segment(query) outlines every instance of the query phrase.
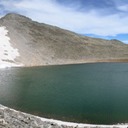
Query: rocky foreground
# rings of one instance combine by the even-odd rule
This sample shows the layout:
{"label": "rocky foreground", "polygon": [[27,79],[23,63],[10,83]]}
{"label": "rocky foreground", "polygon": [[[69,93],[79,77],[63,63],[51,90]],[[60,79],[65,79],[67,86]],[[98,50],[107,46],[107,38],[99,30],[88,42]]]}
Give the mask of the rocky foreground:
{"label": "rocky foreground", "polygon": [[34,66],[49,65],[68,64],[92,62],[110,62],[108,61],[114,62],[118,61],[119,62],[128,62],[128,45],[125,44],[117,40],[107,40],[89,37],[80,35],[67,30],[41,23],[36,22],[24,16],[17,14],[7,14],[7,15],[1,18],[0,21],[0,65],[5,65],[10,67],[11,66]]}
{"label": "rocky foreground", "polygon": [[0,128],[128,128],[128,125],[127,124],[123,125],[124,124],[120,125],[95,125],[85,124],[71,123],[65,122],[49,119],[47,119],[35,116],[21,112],[5,107],[1,105],[0,106]]}

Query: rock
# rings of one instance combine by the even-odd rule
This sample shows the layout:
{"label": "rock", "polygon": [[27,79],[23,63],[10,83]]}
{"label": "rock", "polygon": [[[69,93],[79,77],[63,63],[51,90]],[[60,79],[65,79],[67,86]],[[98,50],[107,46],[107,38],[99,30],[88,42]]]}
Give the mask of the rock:
{"label": "rock", "polygon": [[47,119],[43,118],[28,114],[18,111],[11,109],[7,107],[5,107],[1,105],[0,106],[0,128],[118,128],[122,127],[123,128],[127,128],[128,126],[128,125],[123,124],[121,125],[96,125],[82,124],[72,123],[59,121],[55,120]]}

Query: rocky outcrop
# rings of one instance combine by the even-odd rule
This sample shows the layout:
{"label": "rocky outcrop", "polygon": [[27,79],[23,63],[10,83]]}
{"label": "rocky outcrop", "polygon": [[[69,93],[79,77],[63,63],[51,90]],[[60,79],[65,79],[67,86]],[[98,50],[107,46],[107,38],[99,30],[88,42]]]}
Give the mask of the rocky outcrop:
{"label": "rocky outcrop", "polygon": [[7,14],[6,16],[0,19],[0,26],[2,27],[4,26],[8,32],[8,38],[10,39],[10,43],[13,48],[18,50],[19,55],[21,55],[15,58],[15,63],[21,64],[25,66],[30,66],[49,65],[67,64],[80,63],[92,62],[119,61],[127,61],[128,63],[128,46],[117,40],[105,40],[96,38],[92,38],[85,36],[80,35],[67,30],[62,29],[57,27],[33,21],[27,17],[16,14]]}
{"label": "rocky outcrop", "polygon": [[126,125],[121,124],[123,125],[95,125],[85,124],[71,123],[65,122],[49,119],[47,119],[35,116],[21,112],[5,107],[1,105],[0,106],[0,128],[127,128],[128,126],[128,125],[124,124]]}

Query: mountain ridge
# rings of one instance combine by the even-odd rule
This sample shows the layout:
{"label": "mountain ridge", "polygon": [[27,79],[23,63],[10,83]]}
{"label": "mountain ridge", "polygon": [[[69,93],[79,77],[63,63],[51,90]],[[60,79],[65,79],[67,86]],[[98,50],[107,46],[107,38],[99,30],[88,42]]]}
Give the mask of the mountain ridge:
{"label": "mountain ridge", "polygon": [[18,49],[20,56],[15,58],[15,63],[21,63],[25,66],[35,66],[48,65],[69,64],[81,63],[92,62],[105,62],[114,61],[112,62],[119,61],[127,61],[128,59],[128,45],[125,44],[115,39],[113,40],[106,40],[98,38],[93,38],[77,34],[68,30],[62,29],[58,27],[49,25],[43,23],[39,23],[35,21],[33,21],[29,18],[18,14],[10,13],[0,19],[0,26],[4,26],[8,30],[8,34],[6,35],[10,38],[10,42],[12,46],[13,47],[17,49]]}

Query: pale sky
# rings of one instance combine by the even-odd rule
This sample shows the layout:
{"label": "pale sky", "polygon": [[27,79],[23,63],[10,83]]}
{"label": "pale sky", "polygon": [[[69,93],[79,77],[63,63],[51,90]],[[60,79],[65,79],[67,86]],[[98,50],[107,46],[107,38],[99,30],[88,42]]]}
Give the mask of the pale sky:
{"label": "pale sky", "polygon": [[103,38],[108,39],[118,39],[126,43],[128,43],[128,0],[0,0],[0,16],[3,16],[8,13],[13,12],[21,14],[26,16],[36,21],[43,23],[45,23],[56,26],[73,31],[77,33],[90,36]]}

